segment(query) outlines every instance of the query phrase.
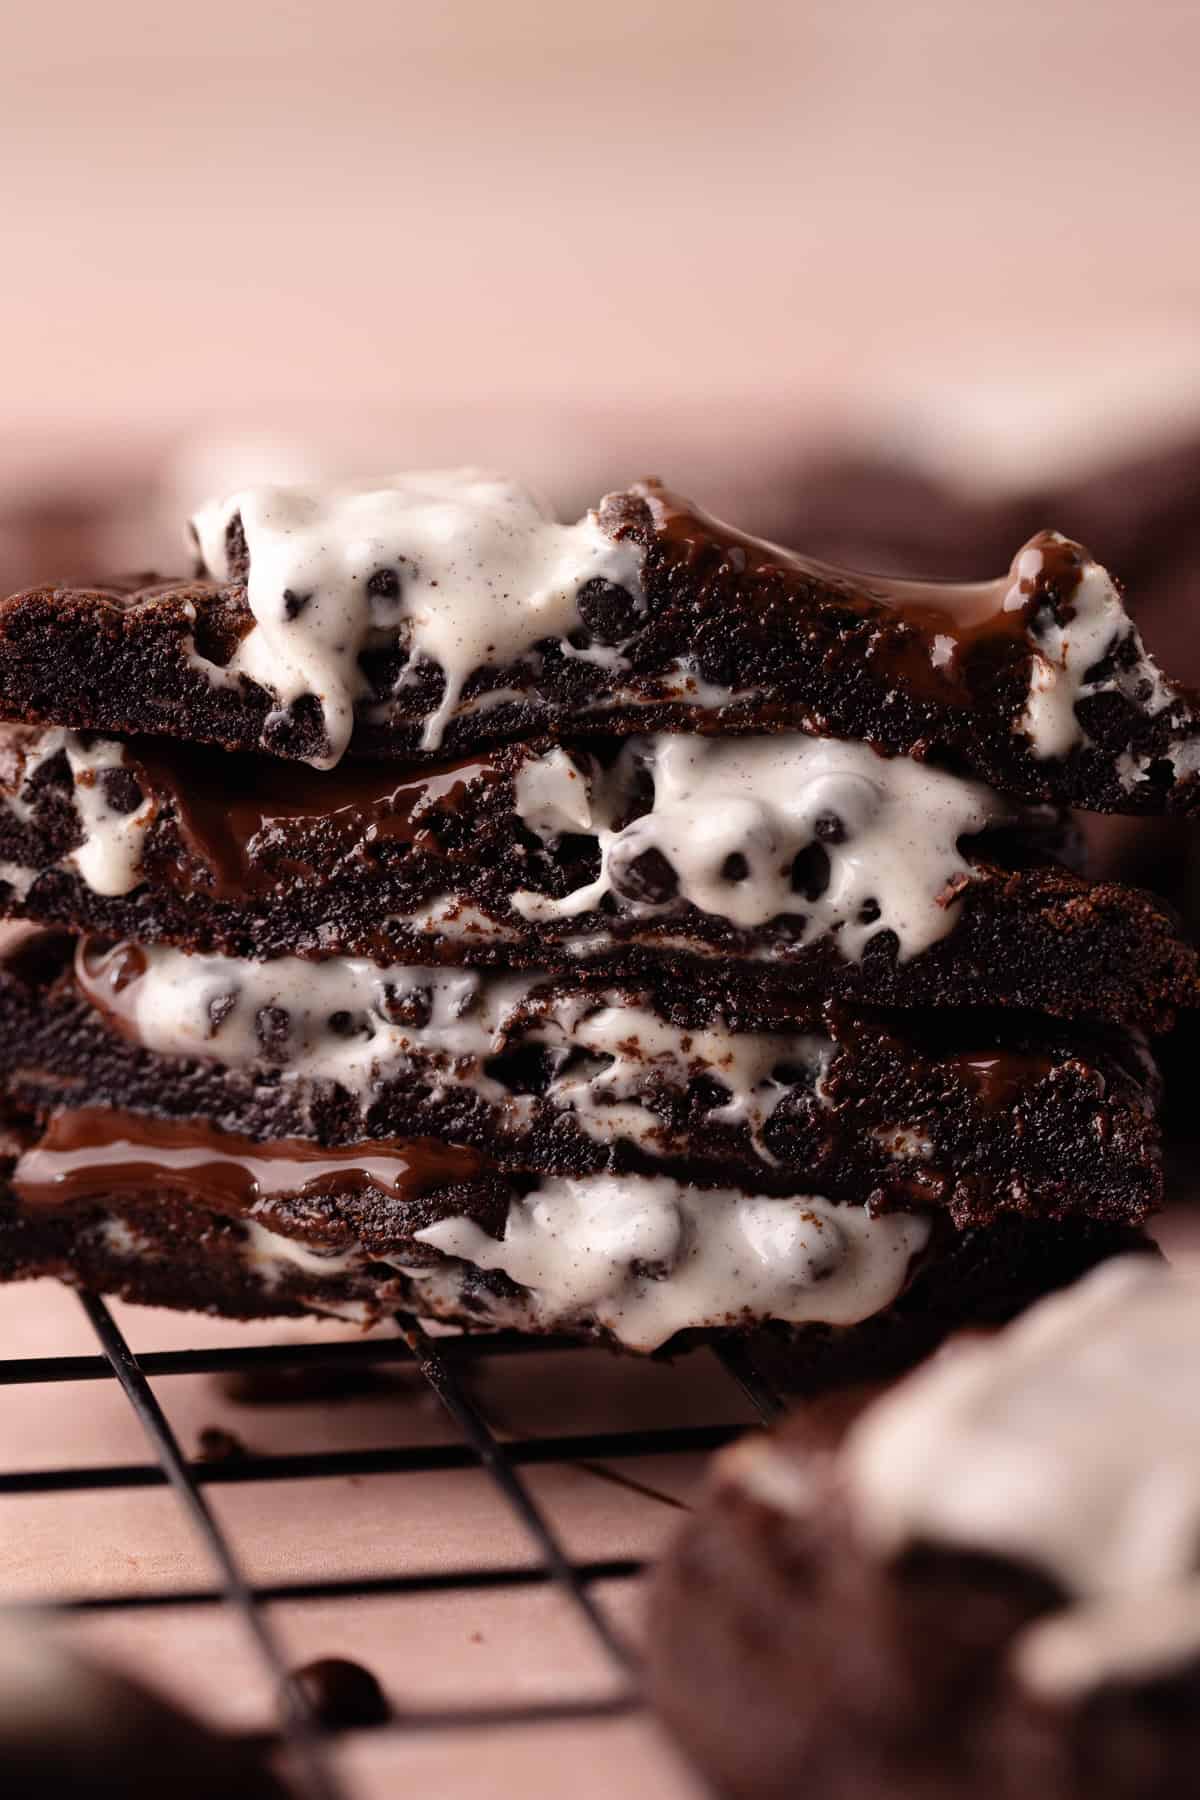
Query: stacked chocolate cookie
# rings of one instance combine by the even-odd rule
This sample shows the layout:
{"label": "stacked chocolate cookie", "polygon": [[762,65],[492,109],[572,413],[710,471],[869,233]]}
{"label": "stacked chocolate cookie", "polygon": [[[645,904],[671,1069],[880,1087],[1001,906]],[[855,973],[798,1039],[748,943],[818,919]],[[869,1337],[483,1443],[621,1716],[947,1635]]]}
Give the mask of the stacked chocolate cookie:
{"label": "stacked chocolate cookie", "polygon": [[1077,545],[1043,532],[999,580],[961,587],[856,577],[729,531],[650,483],[564,527],[512,484],[469,472],[350,490],[254,490],[205,511],[194,522],[201,572],[192,582],[26,592],[0,604],[0,712],[6,719],[0,812],[0,904],[15,921],[0,983],[0,1071],[14,1139],[0,1227],[0,1272],[48,1272],[143,1299],[249,1315],[311,1310],[367,1317],[401,1306],[461,1323],[597,1333],[644,1351],[692,1333],[766,1326],[789,1345],[920,1347],[963,1318],[1001,1315],[1134,1237],[1160,1197],[1156,1072],[1145,1039],[1197,999],[1197,962],[1158,900],[1081,874],[1064,805],[1145,813],[1200,810],[1200,702],[1159,674],[1109,578]]}

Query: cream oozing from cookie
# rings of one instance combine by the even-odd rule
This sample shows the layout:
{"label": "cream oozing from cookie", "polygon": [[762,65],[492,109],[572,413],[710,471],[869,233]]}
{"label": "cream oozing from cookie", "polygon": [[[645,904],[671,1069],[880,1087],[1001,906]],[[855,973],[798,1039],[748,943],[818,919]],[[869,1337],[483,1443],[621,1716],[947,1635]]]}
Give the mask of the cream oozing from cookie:
{"label": "cream oozing from cookie", "polygon": [[[389,1254],[356,1246],[327,1252],[251,1220],[242,1222],[245,1262],[267,1287],[343,1276],[361,1292],[343,1301],[313,1289],[313,1309],[353,1317],[359,1307],[405,1304],[428,1318],[539,1332],[603,1329],[632,1351],[650,1352],[679,1332],[776,1320],[851,1326],[885,1309],[896,1299],[930,1234],[927,1220],[915,1214],[870,1215],[862,1208],[808,1196],[779,1199],[697,1190],[664,1178],[598,1176],[576,1179],[547,1178],[510,1208],[503,1238],[498,1241],[468,1219],[447,1219],[416,1233],[417,1240],[450,1260],[416,1262],[399,1246]],[[498,1292],[469,1281],[469,1270],[503,1270],[517,1286]],[[389,1267],[398,1279],[394,1291],[386,1280]]]}
{"label": "cream oozing from cookie", "polygon": [[783,1198],[692,1188],[669,1179],[609,1176],[547,1179],[510,1206],[502,1239],[495,1239],[466,1217],[443,1220],[416,1233],[417,1240],[480,1269],[501,1271],[526,1291],[529,1315],[545,1330],[595,1322],[633,1350],[651,1351],[682,1330],[738,1325],[761,1319],[852,1325],[888,1307],[904,1286],[912,1259],[928,1242],[929,1222],[913,1213],[872,1216],[866,1209],[806,1195]]}
{"label": "cream oozing from cookie", "polygon": [[[1123,693],[1149,715],[1159,713],[1176,698],[1127,615],[1121,594],[1106,569],[1090,558],[1081,565],[1069,602],[1070,615],[1062,624],[1050,618],[1029,632],[1034,658],[1028,699],[1019,723],[1038,759],[1063,756],[1088,738],[1076,711],[1081,700],[1106,692]],[[1019,601],[1033,589],[1043,569],[1046,551],[1037,539],[1020,551],[1012,566],[1010,593]],[[1132,636],[1137,651],[1129,666],[1104,667],[1111,652]],[[1058,533],[1043,534],[1051,545],[1067,542]]]}
{"label": "cream oozing from cookie", "polygon": [[[105,777],[127,768],[125,751],[121,741],[55,727],[44,730],[19,755],[18,777],[2,803],[8,812],[23,822],[32,817],[33,807],[26,795],[28,781],[43,767],[62,754],[67,760],[72,780],[72,793],[82,839],[61,861],[76,871],[91,891],[108,898],[128,894],[141,880],[142,853],[146,833],[155,816],[156,804],[152,797],[143,797],[131,808],[123,808]],[[33,884],[37,871],[14,863],[4,873],[23,896]]]}
{"label": "cream oozing from cookie", "polygon": [[[725,738],[661,735],[629,741],[609,772],[597,770],[588,794],[569,758],[557,748],[521,772],[515,785],[518,811],[531,829],[547,838],[562,832],[591,832],[601,850],[602,866],[596,880],[559,900],[527,891],[513,896],[513,908],[528,921],[559,921],[592,912],[611,894],[623,912],[649,918],[668,914],[683,901],[748,930],[784,915],[804,918],[792,941],[810,941],[831,932],[842,956],[857,959],[873,934],[894,931],[902,958],[915,955],[946,934],[955,923],[954,896],[972,872],[959,840],[1015,816],[1008,803],[989,788],[909,758],[883,758],[863,744],[782,733]],[[627,822],[641,777],[654,783],[649,809]]]}
{"label": "cream oozing from cookie", "polygon": [[106,1010],[115,1010],[140,1044],[159,1055],[210,1060],[238,1070],[277,1066],[282,1083],[337,1083],[367,1105],[380,1083],[418,1065],[435,1088],[464,1088],[503,1110],[518,1128],[527,1122],[532,1100],[508,1087],[493,1061],[514,1048],[535,1047],[546,1052],[545,1102],[567,1112],[591,1138],[665,1147],[667,1128],[647,1097],[653,1082],[683,1090],[694,1075],[720,1083],[727,1097],[707,1114],[715,1122],[746,1125],[755,1138],[784,1095],[800,1080],[821,1100],[823,1075],[834,1048],[824,1034],[735,1032],[715,1018],[706,1028],[688,1028],[666,1018],[633,988],[568,989],[539,975],[495,975],[444,967],[384,966],[358,958],[246,960],[190,954],[157,944],[80,954],[78,965],[86,992]]}
{"label": "cream oozing from cookie", "polygon": [[844,1453],[853,1512],[866,1542],[886,1556],[921,1541],[1008,1557],[1053,1577],[1068,1596],[1067,1605],[1026,1628],[1013,1647],[1017,1678],[1046,1698],[1065,1699],[1110,1681],[1131,1680],[1200,1655],[1200,1588],[1197,1576],[1200,1511],[1200,1282],[1193,1276],[1138,1257],[1104,1265],[1071,1290],[1041,1302],[994,1340],[955,1348],[878,1402],[852,1429]]}
{"label": "cream oozing from cookie", "polygon": [[356,703],[369,692],[358,658],[368,648],[407,646],[410,672],[418,660],[438,665],[444,676],[444,694],[425,724],[423,746],[436,749],[469,676],[480,667],[511,664],[528,655],[540,639],[560,639],[569,653],[620,660],[619,647],[577,653],[564,640],[579,623],[578,595],[592,580],[613,583],[639,604],[641,552],[604,534],[594,513],[565,526],[520,485],[476,469],[400,476],[374,487],[250,489],[205,508],[192,520],[205,566],[215,577],[228,580],[230,527],[239,519],[249,557],[247,601],[256,622],[224,669],[204,662],[212,679],[225,682],[247,675],[274,696],[276,713],[283,714],[303,696],[316,697],[329,745],[315,766],[336,764],[350,740]]}

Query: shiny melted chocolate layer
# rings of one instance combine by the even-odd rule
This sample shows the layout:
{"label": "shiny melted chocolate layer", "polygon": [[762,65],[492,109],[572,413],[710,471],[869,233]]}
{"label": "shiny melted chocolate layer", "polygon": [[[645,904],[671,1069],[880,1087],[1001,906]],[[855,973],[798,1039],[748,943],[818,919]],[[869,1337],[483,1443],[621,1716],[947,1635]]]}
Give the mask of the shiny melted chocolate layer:
{"label": "shiny melted chocolate layer", "polygon": [[563,1175],[667,1172],[687,1181],[765,1193],[790,1193],[816,1182],[831,1198],[945,1208],[960,1226],[990,1222],[998,1212],[1140,1220],[1162,1200],[1157,1074],[1138,1033],[1075,1028],[1032,1015],[939,1009],[897,1012],[858,1010],[761,988],[752,997],[695,982],[653,987],[335,959],[244,961],[193,956],[159,946],[115,945],[26,932],[0,966],[0,1084],[15,1106],[40,1118],[81,1098],[138,1115],[211,1119],[254,1142],[296,1138],[357,1148],[426,1139],[471,1146],[506,1170]]}
{"label": "shiny melted chocolate layer", "polygon": [[880,662],[932,700],[969,706],[974,698],[963,678],[964,660],[989,651],[993,658],[1027,653],[1027,632],[1037,612],[1049,602],[1067,605],[1079,584],[1087,556],[1080,546],[1051,531],[1038,532],[1025,547],[1027,573],[1018,568],[996,579],[968,582],[905,579],[840,568],[733,529],[674,492],[653,482],[634,489],[645,501],[669,558],[685,566],[694,565],[718,546],[735,574],[789,572],[830,590],[839,604],[867,622],[884,607],[907,628],[908,639],[889,644]]}
{"label": "shiny melted chocolate layer", "polygon": [[369,1186],[398,1201],[411,1203],[438,1187],[477,1180],[489,1167],[480,1154],[426,1140],[349,1145],[331,1148],[300,1139],[261,1142],[222,1132],[200,1119],[159,1119],[105,1107],[65,1108],[52,1115],[40,1140],[19,1156],[10,1181],[17,1198],[29,1206],[72,1206],[115,1196],[126,1198],[172,1192],[221,1214],[245,1215],[263,1200],[284,1197],[329,1201]]}
{"label": "shiny melted chocolate layer", "polygon": [[403,843],[422,850],[423,833],[436,848],[430,829],[432,811],[454,814],[469,789],[501,780],[501,771],[486,758],[465,758],[419,773],[384,763],[345,764],[317,775],[264,757],[225,756],[159,743],[135,745],[128,753],[135,775],[140,771],[145,790],[172,807],[184,845],[210,875],[205,888],[215,898],[232,901],[273,893],[282,879],[312,879],[334,856],[359,855],[365,859],[380,842]]}

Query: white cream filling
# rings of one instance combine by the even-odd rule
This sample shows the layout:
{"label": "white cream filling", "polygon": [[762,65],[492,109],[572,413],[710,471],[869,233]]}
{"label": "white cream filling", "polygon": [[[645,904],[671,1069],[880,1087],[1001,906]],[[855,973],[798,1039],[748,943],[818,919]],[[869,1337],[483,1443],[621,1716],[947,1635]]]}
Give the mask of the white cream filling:
{"label": "white cream filling", "polygon": [[[81,843],[64,858],[93,892],[108,897],[123,896],[139,884],[145,834],[155,815],[155,801],[146,796],[134,811],[123,813],[110,806],[101,778],[104,772],[125,767],[124,746],[117,740],[98,737],[87,743],[81,733],[53,727],[42,732],[22,772],[22,787],[36,771],[61,752],[65,752],[73,781],[72,793],[83,834]],[[1,871],[22,897],[36,880],[36,871],[9,864]],[[5,796],[6,808],[21,820],[28,820],[33,809],[18,792]]]}
{"label": "white cream filling", "polygon": [[[365,959],[341,958],[315,963],[292,957],[260,962],[193,955],[160,945],[141,948],[142,969],[131,989],[132,1025],[141,1044],[157,1054],[215,1061],[232,1068],[252,1068],[265,1062],[259,1019],[264,1009],[281,1008],[289,1015],[281,1072],[282,1082],[335,1082],[365,1101],[388,1076],[422,1063],[438,1088],[465,1087],[524,1122],[530,1103],[487,1072],[486,1063],[512,1046],[531,1044],[561,1055],[563,1067],[546,1088],[547,1103],[571,1112],[587,1134],[606,1143],[622,1137],[648,1146],[665,1128],[639,1090],[653,1076],[682,1089],[693,1074],[714,1076],[728,1091],[728,1100],[708,1115],[716,1122],[745,1123],[755,1137],[791,1085],[774,1074],[781,1064],[805,1072],[819,1097],[833,1042],[822,1034],[735,1032],[719,1024],[697,1031],[673,1024],[646,1006],[631,1005],[621,990],[551,993],[544,975],[499,976],[449,968],[378,965]],[[408,1011],[410,1023],[397,1022],[396,1011]]]}
{"label": "white cream filling", "polygon": [[[489,1326],[550,1331],[600,1325],[631,1350],[651,1352],[679,1331],[777,1321],[851,1326],[890,1306],[904,1286],[912,1259],[928,1243],[929,1223],[917,1214],[871,1216],[865,1209],[808,1195],[782,1199],[694,1189],[667,1179],[597,1176],[579,1179],[544,1179],[536,1191],[511,1204],[503,1239],[497,1242],[467,1218],[445,1220],[415,1234],[418,1240],[481,1270],[502,1270],[525,1291],[509,1297],[473,1290],[467,1312]],[[295,1271],[319,1278],[390,1266],[406,1281],[415,1304],[433,1318],[464,1312],[463,1270],[451,1264],[416,1268],[358,1245],[330,1252],[277,1232],[252,1219],[243,1220],[245,1262],[269,1289]],[[317,1297],[319,1310],[363,1318],[372,1308],[362,1300],[333,1302]],[[143,1249],[115,1223],[111,1227],[113,1249],[134,1259]]]}
{"label": "white cream filling", "polygon": [[366,1258],[359,1246],[343,1251],[323,1250],[305,1242],[270,1230],[251,1218],[240,1221],[245,1234],[244,1257],[269,1285],[277,1285],[285,1269],[296,1269],[318,1276],[327,1276],[347,1273],[359,1267]]}
{"label": "white cream filling", "polygon": [[421,934],[455,940],[512,941],[519,935],[516,931],[485,914],[473,905],[449,893],[434,898],[428,905],[412,915],[399,915],[384,919],[383,927],[398,927]]}
{"label": "white cream filling", "polygon": [[1200,1576],[1190,1582],[1087,1602],[1036,1621],[1021,1633],[1013,1646],[1012,1663],[1017,1679],[1030,1693],[1051,1704],[1072,1704],[1102,1685],[1135,1685],[1152,1680],[1200,1659]]}
{"label": "white cream filling", "polygon": [[1042,1301],[996,1339],[963,1346],[927,1366],[870,1409],[853,1427],[844,1452],[856,1518],[866,1539],[885,1555],[920,1540],[1002,1555],[1050,1574],[1073,1599],[1072,1604],[1030,1629],[1015,1648],[1016,1667],[1039,1693],[1077,1694],[1125,1670],[1140,1674],[1187,1659],[1200,1645],[1196,1563],[1200,1532],[1200,1288],[1196,1277],[1141,1258],[1125,1258],[1104,1266],[1066,1293]]}
{"label": "white cream filling", "polygon": [[500,1270],[528,1291],[531,1313],[547,1330],[585,1321],[600,1324],[631,1349],[652,1351],[679,1331],[770,1319],[850,1325],[889,1306],[904,1285],[911,1259],[928,1241],[929,1223],[913,1213],[872,1216],[864,1209],[809,1196],[777,1198],[689,1188],[668,1178],[547,1178],[533,1193],[511,1204],[502,1240],[493,1239],[469,1218],[443,1220],[415,1234],[418,1240],[484,1270]]}
{"label": "white cream filling", "polygon": [[[275,1007],[288,1013],[287,1037],[280,1054],[284,1080],[332,1081],[363,1098],[388,1071],[409,1066],[415,1054],[445,1059],[449,1079],[455,1063],[465,1061],[473,1067],[502,1048],[506,1024],[537,983],[528,976],[486,977],[468,970],[400,966],[383,967],[365,958],[339,958],[316,962],[287,957],[261,962],[190,954],[157,944],[140,949],[145,966],[133,989],[132,1020],[139,1041],[157,1054],[213,1060],[233,1068],[260,1066],[266,1060],[258,1015]],[[429,1008],[423,1025],[397,1023],[395,1009],[420,1002]],[[343,1031],[330,1023],[341,1015]]]}
{"label": "white cream filling", "polygon": [[[1130,621],[1122,599],[1109,573],[1095,561],[1086,562],[1070,602],[1073,615],[1065,625],[1053,624],[1030,638],[1034,656],[1029,695],[1020,723],[1037,758],[1061,757],[1088,739],[1076,711],[1079,701],[1103,692],[1122,692],[1152,716],[1165,708],[1175,697]],[[1024,547],[1013,564],[1011,593],[1020,601],[1038,579],[1044,562],[1044,551],[1034,544]],[[1089,682],[1086,674],[1131,633],[1138,652],[1133,666]]]}
{"label": "white cream filling", "polygon": [[[883,758],[863,744],[789,734],[724,738],[666,735],[629,740],[609,772],[597,771],[588,797],[570,760],[558,749],[523,770],[516,782],[517,810],[531,829],[545,836],[588,829],[600,846],[602,865],[598,878],[559,901],[527,890],[513,895],[513,909],[530,922],[565,920],[591,911],[615,891],[624,913],[647,918],[668,914],[681,900],[748,930],[784,914],[804,916],[803,943],[831,933],[843,957],[859,958],[868,939],[880,931],[894,931],[904,958],[922,951],[953,928],[953,895],[972,872],[958,839],[1013,816],[1011,806],[991,789],[908,758]],[[677,886],[663,903],[623,897],[621,869],[650,850],[667,861]],[[654,777],[651,810],[618,829],[641,766]],[[793,861],[801,851],[828,861],[809,898],[793,886]]]}
{"label": "white cream filling", "polygon": [[608,580],[638,596],[641,553],[606,536],[593,513],[571,526],[559,524],[542,504],[517,484],[474,469],[404,475],[373,488],[254,488],[204,508],[193,520],[206,567],[219,578],[228,579],[226,528],[240,515],[251,560],[246,598],[256,621],[224,671],[196,658],[220,682],[246,675],[274,695],[277,713],[309,694],[320,702],[330,749],[316,766],[336,764],[350,739],[355,702],[368,692],[358,657],[371,643],[409,642],[412,658],[437,663],[446,675],[443,700],[425,724],[423,747],[436,748],[468,677],[481,666],[514,663],[543,638],[563,639],[579,622],[577,593],[590,579]]}

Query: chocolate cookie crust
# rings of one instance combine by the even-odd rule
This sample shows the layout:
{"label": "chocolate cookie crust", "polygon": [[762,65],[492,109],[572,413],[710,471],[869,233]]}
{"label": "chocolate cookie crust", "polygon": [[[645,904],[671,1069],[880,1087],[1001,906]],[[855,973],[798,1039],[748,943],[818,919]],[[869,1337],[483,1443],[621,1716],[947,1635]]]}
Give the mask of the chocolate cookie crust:
{"label": "chocolate cookie crust", "polygon": [[[238,1004],[238,966],[218,972],[229,986],[211,1035],[212,1056],[163,1054],[138,1040],[136,1004],[146,962],[137,949],[83,956],[87,991],[81,991],[69,937],[20,932],[0,972],[0,1079],[17,1105],[42,1113],[77,1097],[158,1118],[212,1118],[255,1139],[302,1138],[333,1146],[373,1139],[433,1138],[474,1147],[503,1168],[571,1175],[613,1172],[664,1173],[702,1185],[784,1194],[810,1188],[873,1205],[945,1209],[960,1228],[1011,1213],[1049,1219],[1076,1216],[1136,1224],[1159,1206],[1162,1188],[1155,1070],[1142,1042],[1116,1031],[1090,1033],[1018,1014],[854,1012],[839,1003],[795,1002],[760,992],[753,1031],[732,1034],[712,993],[544,981],[517,992],[487,1049],[448,1051],[418,1023],[434,1003],[417,979],[389,1004],[410,1020],[402,1051],[389,1051],[382,1013],[364,1047],[382,1046],[365,1090],[321,1072],[320,1044],[338,1057],[349,1032],[371,1033],[371,1019],[335,1011],[318,1040],[318,1060],[295,1043],[299,1028],[278,1004],[268,1008],[255,1058],[220,1061],[228,1010]],[[756,1056],[759,1035],[779,1060],[767,1074],[742,1077],[738,1061]],[[485,996],[465,986],[459,1004],[480,1011]]]}
{"label": "chocolate cookie crust", "polygon": [[997,1336],[967,1338],[859,1411],[842,1438],[802,1412],[771,1437],[748,1438],[720,1459],[710,1493],[665,1561],[652,1601],[651,1659],[660,1708],[722,1795],[738,1800],[776,1800],[793,1793],[940,1800],[969,1791],[996,1800],[1027,1792],[1049,1800],[1162,1800],[1187,1790],[1200,1740],[1200,1587],[1194,1575],[1194,1523],[1200,1492],[1190,1378],[1196,1359],[1195,1278],[1156,1259],[1122,1257],[1037,1307]]}
{"label": "chocolate cookie crust", "polygon": [[[801,730],[854,738],[889,751],[942,758],[1014,794],[1105,811],[1191,814],[1200,806],[1200,701],[1158,676],[1110,586],[1088,666],[1071,668],[1070,634],[1082,635],[1086,583],[1095,567],[1081,548],[1046,532],[1030,542],[1009,580],[971,588],[903,583],[828,568],[728,529],[653,482],[605,499],[595,516],[602,534],[642,558],[639,594],[602,582],[578,602],[578,624],[565,638],[537,639],[517,661],[481,667],[468,677],[436,746],[442,754],[579,729],[581,719],[596,732]],[[249,675],[227,681],[224,667],[256,624],[245,593],[254,566],[244,540],[227,565],[239,579],[112,588],[39,588],[0,602],[0,707],[10,718],[121,732],[156,733],[314,761],[327,754],[328,743],[319,703],[304,694],[285,710]],[[359,703],[351,750],[364,755],[428,755],[424,727],[441,705],[447,682],[436,662],[410,658],[400,631],[364,651],[360,663],[367,691]],[[1058,666],[1070,680],[1061,728],[1044,734],[1029,707]]]}
{"label": "chocolate cookie crust", "polygon": [[651,1662],[656,1706],[725,1800],[793,1800],[799,1790],[838,1800],[957,1800],[964,1793],[1000,1800],[1023,1791],[1049,1800],[1176,1800],[1200,1751],[1200,1660],[1147,1686],[1104,1689],[1070,1709],[1039,1706],[1013,1688],[1007,1655],[1018,1632],[1055,1610],[1064,1598],[1054,1581],[1005,1559],[922,1547],[884,1571],[865,1559],[845,1516],[844,1501],[826,1460],[796,1448],[796,1479],[811,1482],[820,1509],[801,1523],[755,1497],[752,1472],[742,1479],[735,1459],[664,1564],[653,1595]]}
{"label": "chocolate cookie crust", "polygon": [[[1198,993],[1196,953],[1180,942],[1165,905],[1136,890],[1087,882],[1052,860],[1057,826],[1031,818],[960,841],[966,878],[937,902],[951,928],[918,953],[902,958],[895,933],[879,925],[855,957],[845,956],[829,931],[812,936],[807,924],[812,864],[807,862],[784,914],[747,928],[682,899],[655,910],[610,890],[587,911],[569,910],[569,897],[593,883],[601,864],[595,829],[538,834],[522,818],[519,783],[547,759],[546,745],[515,745],[429,771],[309,773],[275,764],[176,752],[160,744],[91,740],[90,756],[113,755],[88,788],[78,785],[66,755],[19,731],[7,736],[0,801],[0,904],[9,915],[107,936],[243,957],[362,955],[393,963],[426,962],[718,983],[736,1012],[736,990],[761,984],[885,1006],[1011,1006],[1065,1016],[1095,1016],[1163,1029]],[[79,870],[82,794],[104,794],[110,823],[141,820],[128,892],[98,893]],[[560,756],[585,788],[605,766],[583,747]],[[522,893],[548,903],[532,918],[515,903]],[[628,893],[656,896],[631,868]]]}
{"label": "chocolate cookie crust", "polygon": [[[511,1327],[535,1334],[546,1329],[524,1304],[521,1290],[501,1273],[462,1266],[432,1294],[419,1275],[437,1262],[419,1243],[402,1246],[406,1271],[387,1259],[404,1240],[382,1211],[373,1224],[366,1199],[362,1213],[379,1254],[296,1262],[293,1251],[314,1240],[329,1244],[329,1220],[283,1202],[273,1211],[271,1238],[251,1234],[247,1221],[164,1192],[61,1206],[32,1206],[19,1200],[0,1177],[0,1282],[52,1275],[72,1285],[148,1304],[246,1319],[329,1314],[371,1323],[396,1310],[435,1315],[471,1331]],[[928,1352],[946,1333],[982,1321],[1001,1320],[1116,1251],[1151,1248],[1139,1232],[1080,1220],[1064,1226],[1009,1218],[991,1229],[957,1232],[943,1220],[914,1264],[908,1284],[895,1302],[857,1325],[753,1325],[679,1332],[655,1354],[672,1355],[725,1336],[749,1342],[782,1390],[811,1392],[895,1373]],[[486,1219],[491,1201],[460,1191],[456,1201]],[[621,1349],[606,1333],[594,1330],[566,1334]],[[358,1224],[342,1220],[338,1229],[347,1245]]]}

